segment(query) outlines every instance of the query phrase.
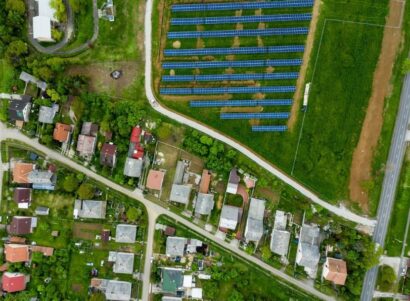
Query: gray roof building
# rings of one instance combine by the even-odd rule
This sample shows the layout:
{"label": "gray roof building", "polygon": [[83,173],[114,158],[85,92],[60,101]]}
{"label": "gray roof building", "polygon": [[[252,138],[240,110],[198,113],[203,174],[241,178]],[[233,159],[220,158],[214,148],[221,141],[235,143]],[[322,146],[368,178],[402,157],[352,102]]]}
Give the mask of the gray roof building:
{"label": "gray roof building", "polygon": [[219,225],[219,227],[228,229],[235,230],[238,222],[239,216],[240,208],[228,205],[225,205],[222,207],[220,220]]}
{"label": "gray roof building", "polygon": [[28,175],[28,182],[33,184],[32,185],[33,189],[48,190],[54,190],[55,188],[56,178],[56,174],[48,170],[32,170]]}
{"label": "gray roof building", "polygon": [[75,218],[79,217],[81,218],[100,219],[104,219],[106,214],[106,206],[107,202],[105,201],[89,200],[76,200],[75,203],[74,207],[74,211],[73,213]]}
{"label": "gray roof building", "polygon": [[178,161],[177,164],[176,170],[175,172],[174,179],[173,183],[176,184],[181,184],[183,183],[183,179],[185,172],[186,163],[182,161]]}
{"label": "gray roof building", "polygon": [[265,206],[265,201],[260,199],[252,198],[250,202],[250,206],[249,208],[247,222],[245,230],[245,237],[247,241],[259,241],[263,234],[263,222]]}
{"label": "gray roof building", "polygon": [[167,236],[166,247],[166,255],[169,256],[183,256],[185,252],[185,247],[187,243],[187,239],[182,237]]}
{"label": "gray roof building", "polygon": [[278,210],[275,213],[274,229],[283,230],[285,230],[287,225],[287,217],[284,211]]}
{"label": "gray roof building", "polygon": [[83,135],[96,137],[98,133],[98,125],[91,122],[84,122],[82,126],[81,133]]}
{"label": "gray roof building", "polygon": [[37,208],[36,206],[35,213],[37,215],[41,215],[45,216],[49,215],[49,209],[48,207],[38,206]]}
{"label": "gray roof building", "polygon": [[320,228],[316,225],[312,225],[304,224],[300,232],[298,248],[297,250],[296,263],[301,266],[305,267],[306,272],[311,276],[316,274],[317,267],[320,257],[319,249],[320,239]]}
{"label": "gray roof building", "polygon": [[167,296],[163,296],[161,300],[162,301],[182,301],[183,299],[179,297],[173,297]]}
{"label": "gray roof building", "polygon": [[124,167],[124,175],[128,176],[129,177],[134,177],[138,178],[140,177],[142,173],[143,165],[144,161],[142,160],[131,158],[127,158]]}
{"label": "gray roof building", "polygon": [[211,212],[214,206],[214,195],[212,194],[198,193],[195,208],[195,213],[198,214],[205,215],[209,215]]}
{"label": "gray roof building", "polygon": [[118,224],[116,228],[116,234],[115,241],[121,243],[135,243],[137,227],[136,225],[120,224]]}
{"label": "gray roof building", "polygon": [[287,221],[287,217],[284,211],[276,210],[275,217],[274,226],[271,237],[270,248],[273,253],[283,256],[287,254],[290,238],[290,232],[286,231]]}
{"label": "gray roof building", "polygon": [[132,253],[116,252],[110,251],[109,254],[108,261],[110,262],[114,262],[113,268],[113,272],[116,273],[127,274],[131,274],[133,273],[134,263],[134,254]]}
{"label": "gray roof building", "polygon": [[93,286],[98,289],[105,294],[106,300],[125,301],[129,301],[131,298],[132,285],[130,282],[113,280],[105,279],[98,279],[94,278],[92,281]]}
{"label": "gray roof building", "polygon": [[189,202],[190,192],[191,194],[192,185],[188,184],[183,185],[177,184],[173,184],[171,189],[170,200],[171,201],[172,201],[183,204],[187,204]]}
{"label": "gray roof building", "polygon": [[59,107],[57,104],[53,104],[52,107],[44,106],[40,106],[38,121],[41,123],[52,124],[54,123],[54,118],[59,109]]}
{"label": "gray roof building", "polygon": [[36,85],[37,87],[43,91],[45,91],[47,87],[47,85],[45,82],[41,81],[32,75],[23,71],[22,71],[19,77],[19,79],[27,83],[31,83],[30,82]]}

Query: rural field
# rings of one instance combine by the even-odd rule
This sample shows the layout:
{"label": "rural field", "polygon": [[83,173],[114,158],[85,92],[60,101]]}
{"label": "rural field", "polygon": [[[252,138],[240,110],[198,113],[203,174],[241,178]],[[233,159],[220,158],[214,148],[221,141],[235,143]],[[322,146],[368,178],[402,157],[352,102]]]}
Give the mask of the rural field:
{"label": "rural field", "polygon": [[[280,53],[257,55],[214,56],[204,57],[164,57],[164,49],[230,48],[238,47],[304,44],[306,40],[306,35],[283,35],[271,37],[245,37],[180,39],[177,44],[174,39],[167,39],[167,32],[215,30],[215,25],[179,26],[169,24],[171,18],[205,17],[197,13],[171,12],[170,3],[158,0],[155,5],[159,13],[154,16],[154,88],[159,98],[166,106],[219,130],[251,148],[284,171],[291,174],[322,197],[334,202],[350,199],[348,186],[353,153],[358,142],[372,90],[373,75],[377,65],[382,44],[385,20],[389,10],[389,1],[357,0],[347,1],[324,0],[320,6],[315,37],[305,79],[302,83],[302,92],[305,83],[312,82],[307,112],[301,112],[300,100],[301,93],[265,93],[243,94],[203,95],[188,96],[184,95],[160,95],[160,88],[189,87],[221,87],[221,82],[161,82],[161,76],[174,74],[173,70],[161,69],[161,63],[174,61],[190,62],[219,60],[288,59],[302,59],[303,53]],[[294,107],[264,107],[236,108],[228,107],[194,108],[190,107],[189,100],[204,100],[283,99],[293,98]],[[282,66],[271,69],[258,67],[218,69],[178,69],[176,75],[201,75],[242,73],[299,72],[299,66]],[[288,120],[221,120],[219,113],[232,112],[292,112]],[[206,17],[250,15],[311,13],[312,7],[307,8],[297,8],[230,11],[211,11],[206,13]],[[285,80],[222,82],[222,86],[296,86],[296,79]],[[251,125],[288,125],[287,132],[251,132]],[[264,28],[285,27],[309,27],[309,21],[267,23]],[[217,28],[225,30],[260,29],[259,23],[241,24],[227,24]]]}

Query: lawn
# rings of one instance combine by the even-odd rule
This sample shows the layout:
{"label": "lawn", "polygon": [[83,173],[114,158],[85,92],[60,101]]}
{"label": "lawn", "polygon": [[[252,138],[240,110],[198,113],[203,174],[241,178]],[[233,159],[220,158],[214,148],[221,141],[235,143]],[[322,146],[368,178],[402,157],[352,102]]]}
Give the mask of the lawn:
{"label": "lawn", "polygon": [[[353,150],[357,143],[371,90],[373,75],[379,55],[383,33],[383,27],[331,21],[324,23],[326,19],[339,19],[360,22],[384,24],[388,1],[358,0],[345,1],[325,0],[322,6],[313,50],[308,70],[307,81],[312,83],[309,108],[306,114],[302,136],[293,176],[324,198],[333,202],[348,199],[348,190],[347,186]],[[293,130],[285,133],[251,133],[248,121],[220,121],[218,114],[220,109],[190,109],[188,103],[191,97],[181,98],[177,101],[172,101],[159,97],[166,106],[209,125],[249,146],[278,167],[288,173],[292,171],[300,131],[303,118],[299,118]],[[153,44],[153,52],[154,60],[159,57],[158,48],[161,43],[156,35]],[[153,20],[154,25],[153,32],[157,33],[160,31],[157,24],[161,16],[155,14]],[[155,69],[154,77],[160,76],[160,71]],[[313,72],[317,57],[317,64],[315,75]],[[322,31],[323,39],[319,48]],[[155,7],[160,7],[157,0]],[[279,98],[284,95],[274,95]],[[246,98],[241,95],[237,98]]]}
{"label": "lawn", "polygon": [[4,59],[0,59],[0,93],[6,93],[10,92],[12,83],[15,76],[15,71],[13,67]]}

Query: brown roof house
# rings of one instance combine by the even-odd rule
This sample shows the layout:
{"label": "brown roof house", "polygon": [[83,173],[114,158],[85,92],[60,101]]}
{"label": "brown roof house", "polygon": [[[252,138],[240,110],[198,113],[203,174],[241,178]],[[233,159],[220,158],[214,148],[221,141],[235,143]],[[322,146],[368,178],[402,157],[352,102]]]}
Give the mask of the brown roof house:
{"label": "brown roof house", "polygon": [[236,194],[237,192],[240,180],[240,176],[238,175],[237,170],[236,168],[233,168],[230,172],[227,189],[226,192],[232,194]]}
{"label": "brown roof house", "polygon": [[14,216],[11,223],[10,224],[7,228],[8,233],[12,235],[24,235],[32,233],[34,228],[37,226],[37,218],[35,217],[15,216]]}
{"label": "brown roof house", "polygon": [[101,165],[113,168],[115,167],[117,159],[117,146],[111,143],[104,143],[104,144],[101,150],[100,157],[100,163]]}
{"label": "brown roof house", "polygon": [[18,187],[16,189],[15,187],[13,198],[15,202],[18,206],[18,208],[23,209],[28,209],[31,203],[31,190],[30,188]]}
{"label": "brown roof house", "polygon": [[6,261],[9,262],[13,263],[20,262],[25,262],[29,261],[29,246],[25,245],[15,244],[6,244],[4,250]]}
{"label": "brown roof house", "polygon": [[53,139],[62,143],[65,143],[69,141],[71,136],[72,130],[72,129],[71,125],[69,125],[61,123],[57,123],[54,129],[53,134]]}
{"label": "brown roof house", "polygon": [[146,186],[148,189],[157,190],[161,190],[165,174],[165,172],[151,169],[148,174],[146,185]]}
{"label": "brown roof house", "polygon": [[206,194],[208,193],[211,179],[211,174],[208,170],[204,169],[202,173],[202,175],[200,183],[199,192],[202,193]]}
{"label": "brown roof house", "polygon": [[85,158],[90,159],[94,153],[97,141],[98,127],[99,126],[90,122],[84,122],[82,128],[81,133],[78,137],[77,148],[78,153],[79,151],[79,155]]}
{"label": "brown roof house", "polygon": [[31,163],[17,162],[14,164],[13,173],[13,182],[15,183],[22,184],[26,184],[30,183],[28,177],[30,173],[31,172],[35,169],[35,165]]}
{"label": "brown roof house", "polygon": [[325,265],[324,263],[322,274],[325,279],[332,282],[337,285],[344,285],[347,277],[347,270],[346,263],[344,260],[327,257],[326,260]]}

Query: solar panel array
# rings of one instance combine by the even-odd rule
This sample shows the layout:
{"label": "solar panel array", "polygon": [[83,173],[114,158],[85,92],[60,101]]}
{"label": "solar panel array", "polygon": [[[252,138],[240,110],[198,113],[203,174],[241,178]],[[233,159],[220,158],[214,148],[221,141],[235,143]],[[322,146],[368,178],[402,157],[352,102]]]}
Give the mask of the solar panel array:
{"label": "solar panel array", "polygon": [[255,132],[283,132],[287,131],[288,127],[285,125],[264,125],[260,126],[252,126],[252,131]]}
{"label": "solar panel array", "polygon": [[238,16],[209,17],[189,18],[175,18],[171,19],[171,25],[205,25],[224,24],[247,23],[272,22],[300,21],[307,21],[311,20],[312,14],[310,13],[302,13],[300,14],[289,14],[267,15],[260,15]]}
{"label": "solar panel array", "polygon": [[228,55],[251,54],[259,54],[278,53],[282,53],[303,52],[305,48],[304,45],[285,45],[281,46],[255,47],[247,47],[225,48],[211,48],[189,49],[164,49],[164,56],[188,56],[211,55]]}
{"label": "solar panel array", "polygon": [[299,35],[308,33],[308,27],[290,27],[288,28],[276,28],[260,29],[238,30],[225,30],[203,31],[186,31],[168,32],[168,38],[171,39],[197,38],[204,38],[227,37],[242,37],[261,36],[284,35]]}
{"label": "solar panel array", "polygon": [[164,95],[200,95],[223,94],[243,94],[266,93],[286,93],[295,91],[295,86],[261,86],[259,87],[227,87],[205,88],[161,88],[160,93]]}
{"label": "solar panel array", "polygon": [[275,80],[294,79],[298,78],[299,72],[279,72],[277,73],[266,73],[244,74],[218,74],[196,75],[165,75],[161,78],[163,82],[185,82],[200,81],[204,82],[209,81],[234,81],[257,80]]}
{"label": "solar panel array", "polygon": [[280,1],[258,2],[242,2],[220,3],[196,4],[178,4],[172,5],[171,11],[175,12],[183,12],[204,11],[227,10],[257,9],[276,8],[306,7],[310,7],[313,6],[314,0],[289,0],[287,1]]}
{"label": "solar panel array", "polygon": [[287,119],[291,113],[287,112],[268,112],[266,113],[221,113],[220,116],[221,119],[272,119]]}
{"label": "solar panel array", "polygon": [[293,103],[292,99],[265,99],[261,100],[212,100],[194,101],[190,101],[190,106],[198,108],[211,107],[244,107],[267,106],[289,106]]}
{"label": "solar panel array", "polygon": [[302,59],[269,59],[267,60],[263,60],[225,61],[205,61],[183,62],[164,62],[162,65],[163,69],[180,69],[215,68],[234,68],[257,67],[264,67],[287,66],[298,66],[302,64]]}

